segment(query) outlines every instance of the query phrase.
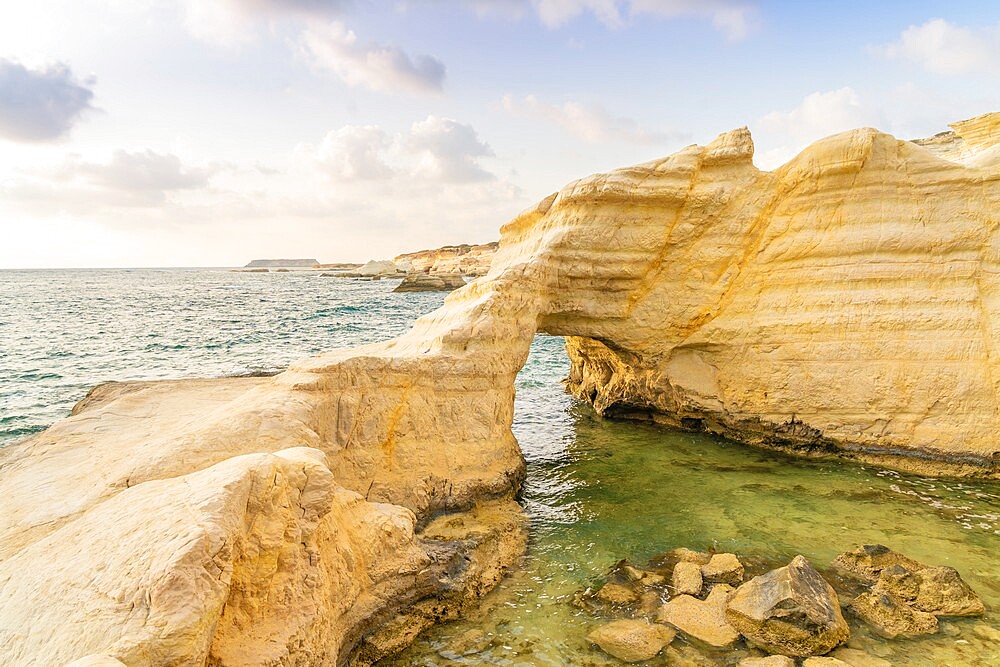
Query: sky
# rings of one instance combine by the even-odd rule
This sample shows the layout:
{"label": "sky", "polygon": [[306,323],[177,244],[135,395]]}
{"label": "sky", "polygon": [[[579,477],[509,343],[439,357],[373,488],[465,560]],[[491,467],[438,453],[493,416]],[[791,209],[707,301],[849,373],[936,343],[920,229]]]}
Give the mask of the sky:
{"label": "sky", "polygon": [[238,266],[256,258],[315,258],[324,262],[363,261],[451,243],[491,241],[505,221],[576,178],[661,157],[737,127],[751,128],[759,168],[773,170],[816,139],[854,127],[873,126],[902,138],[930,136],[954,121],[1000,109],[1000,2],[675,0],[5,0],[0,5],[0,268]]}

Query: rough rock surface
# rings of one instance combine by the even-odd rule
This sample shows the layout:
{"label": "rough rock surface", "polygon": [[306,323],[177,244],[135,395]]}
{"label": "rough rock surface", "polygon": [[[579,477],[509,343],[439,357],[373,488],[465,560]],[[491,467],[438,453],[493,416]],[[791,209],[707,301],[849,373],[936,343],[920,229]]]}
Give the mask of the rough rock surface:
{"label": "rough rock surface", "polygon": [[731,647],[739,638],[739,634],[728,622],[726,614],[726,604],[732,589],[725,585],[717,585],[703,601],[688,595],[682,595],[674,598],[661,607],[657,619],[675,627],[691,637],[715,647]]}
{"label": "rough rock surface", "polygon": [[701,566],[701,573],[704,581],[710,583],[724,583],[736,586],[743,581],[744,569],[736,555],[730,553],[714,554],[707,564]]}
{"label": "rough rock surface", "polygon": [[[1000,321],[993,315],[1000,307],[1000,192],[999,113],[955,126],[958,135],[976,137],[969,145],[976,158],[960,162],[943,159],[925,148],[867,128],[823,139],[774,172],[761,172],[752,165],[752,144],[747,132],[729,132],[705,148],[690,147],[665,160],[582,180],[561,191],[545,216],[548,229],[562,229],[586,219],[599,243],[579,244],[571,231],[564,237],[567,251],[558,255],[565,285],[587,274],[593,291],[565,292],[565,315],[550,315],[550,331],[569,334],[570,389],[605,415],[647,419],[724,434],[742,441],[808,455],[835,454],[927,473],[998,475],[998,396]],[[584,305],[600,300],[600,314]],[[615,262],[601,248],[614,248]]]}
{"label": "rough rock surface", "polygon": [[938,619],[932,614],[914,609],[896,596],[875,586],[872,590],[863,592],[850,602],[849,607],[858,617],[876,629],[882,636],[893,639],[899,637],[909,638],[936,633],[938,629]]}
{"label": "rough rock surface", "polygon": [[[895,615],[904,614],[890,611],[897,605],[906,605],[915,611],[926,612],[939,616],[976,616],[984,614],[985,608],[981,600],[955,569],[950,567],[929,567],[881,545],[865,545],[853,551],[840,554],[834,561],[834,566],[842,571],[874,584],[871,591],[875,595],[860,602],[874,614],[876,608],[884,610],[880,615]],[[877,602],[875,597],[886,593],[893,599]],[[926,631],[927,623],[920,621],[916,625]]]}
{"label": "rough rock surface", "polygon": [[409,272],[393,291],[400,292],[445,291],[452,291],[466,284],[461,274],[456,273],[446,274],[439,274],[419,272]]}
{"label": "rough rock surface", "polygon": [[[442,514],[467,517],[484,501],[503,506],[484,525],[517,515],[512,499],[524,475],[524,462],[511,431],[515,380],[536,331],[569,336],[570,388],[607,415],[638,416],[727,434],[741,441],[806,453],[824,452],[933,473],[996,475],[1000,317],[1000,161],[990,117],[956,128],[971,153],[959,163],[874,130],[862,129],[823,139],[772,173],[755,168],[750,133],[742,128],[664,159],[582,179],[553,194],[505,225],[487,276],[451,293],[443,305],[398,339],[306,359],[274,377],[110,383],[95,388],[70,417],[0,454],[0,664],[62,664],[86,656],[177,656],[178,661],[260,652],[258,661],[313,664],[390,651],[437,614],[416,602],[454,593],[460,608],[466,592],[488,588],[522,540],[497,537],[426,541],[419,532]],[[304,447],[321,451],[326,461],[281,458],[275,453]],[[315,507],[313,495],[330,498],[325,515],[307,519],[295,505]],[[323,467],[331,474],[325,491],[312,490]],[[257,475],[269,466],[286,471],[274,478]],[[408,569],[426,559],[425,577]],[[192,541],[172,542],[178,530]]]}
{"label": "rough rock surface", "polygon": [[607,653],[625,662],[638,662],[648,660],[654,657],[674,639],[675,631],[663,625],[640,620],[624,619],[605,624],[587,635],[587,640],[595,644]]}
{"label": "rough rock surface", "polygon": [[726,615],[731,625],[751,642],[771,652],[792,656],[806,656],[826,653],[849,637],[850,631],[842,615],[837,595],[833,589],[800,554],[786,566],[756,577],[739,587],[729,600]]}
{"label": "rough rock surface", "polygon": [[873,583],[878,579],[882,571],[898,565],[906,571],[914,571],[924,568],[922,564],[883,545],[874,545],[864,545],[852,551],[840,554],[833,560],[833,566],[841,571]]}
{"label": "rough rock surface", "polygon": [[700,594],[703,584],[703,580],[701,568],[697,563],[682,561],[676,564],[673,570],[672,577],[672,584],[675,595],[689,595],[696,596]]}

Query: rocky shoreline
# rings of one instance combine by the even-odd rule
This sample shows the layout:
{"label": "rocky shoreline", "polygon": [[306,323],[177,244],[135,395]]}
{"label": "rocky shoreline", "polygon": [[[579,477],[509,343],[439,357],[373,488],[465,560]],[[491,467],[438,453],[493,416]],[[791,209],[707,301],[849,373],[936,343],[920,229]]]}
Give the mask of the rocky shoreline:
{"label": "rocky shoreline", "polygon": [[[728,427],[739,440],[807,452],[821,447],[905,467],[918,460],[924,473],[998,476],[999,360],[992,352],[1000,333],[988,315],[1000,302],[1000,261],[994,251],[1000,231],[1000,154],[990,148],[999,113],[956,126],[973,162],[951,160],[867,127],[821,140],[772,173],[754,167],[751,134],[743,127],[663,159],[572,182],[505,225],[488,274],[460,288],[398,339],[306,358],[276,376],[104,384],[70,417],[0,453],[0,662],[12,665],[63,665],[89,655],[130,665],[365,664],[399,649],[428,624],[453,616],[494,585],[525,548],[522,513],[514,501],[526,467],[512,431],[515,380],[537,332],[569,336],[570,388],[604,415],[661,414],[688,428]],[[731,557],[697,564],[705,587],[662,618],[719,617],[723,602],[731,631],[715,639],[779,646],[751,624],[772,607],[730,605],[745,585]],[[910,609],[913,622],[926,623],[922,586],[954,581],[938,568],[907,569],[902,561],[856,608],[873,620]],[[802,614],[818,629],[817,650],[843,640],[837,606],[804,562],[796,560],[770,577],[815,592]]]}
{"label": "rocky shoreline", "polygon": [[[926,566],[881,545],[867,545],[839,555],[828,569],[831,584],[801,554],[783,566],[767,570],[764,563],[748,561],[747,568],[736,554],[701,552],[679,547],[652,559],[642,568],[623,560],[616,564],[598,585],[576,594],[573,604],[603,622],[586,637],[593,646],[625,663],[645,662],[663,653],[668,665],[735,665],[739,667],[794,667],[798,659],[803,667],[890,667],[890,662],[867,653],[848,641],[861,623],[888,641],[938,632],[938,618],[981,616],[985,610],[981,600],[953,568]],[[980,623],[973,633],[984,638],[1000,636],[1000,630]]]}

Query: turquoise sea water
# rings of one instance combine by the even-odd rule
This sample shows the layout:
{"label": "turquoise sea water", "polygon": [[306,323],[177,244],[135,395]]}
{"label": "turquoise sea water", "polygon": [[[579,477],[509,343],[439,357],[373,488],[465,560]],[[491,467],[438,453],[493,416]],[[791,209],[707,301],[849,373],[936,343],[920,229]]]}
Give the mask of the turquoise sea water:
{"label": "turquoise sea water", "polygon": [[[518,381],[515,430],[529,465],[522,501],[531,521],[531,545],[524,564],[468,618],[433,629],[386,665],[559,665],[614,664],[583,639],[602,620],[569,604],[574,593],[596,583],[613,563],[624,557],[638,563],[675,546],[732,550],[758,563],[781,564],[800,552],[823,571],[837,553],[864,543],[883,542],[929,564],[955,566],[991,607],[986,619],[948,621],[945,632],[920,640],[883,643],[853,621],[854,643],[899,665],[1000,665],[1000,648],[974,632],[978,623],[1000,628],[1000,489],[997,483],[927,479],[851,464],[797,460],[714,438],[647,425],[603,420],[564,392],[559,382],[569,369],[560,338],[538,336]],[[218,270],[116,270],[112,271],[0,271],[0,446],[18,446],[16,441],[62,417],[90,386],[105,380],[227,375],[280,370],[293,360],[331,348],[386,339],[405,330],[416,317],[437,307],[444,298],[440,293],[392,294],[393,281],[365,282],[324,278],[312,273],[241,274]]]}

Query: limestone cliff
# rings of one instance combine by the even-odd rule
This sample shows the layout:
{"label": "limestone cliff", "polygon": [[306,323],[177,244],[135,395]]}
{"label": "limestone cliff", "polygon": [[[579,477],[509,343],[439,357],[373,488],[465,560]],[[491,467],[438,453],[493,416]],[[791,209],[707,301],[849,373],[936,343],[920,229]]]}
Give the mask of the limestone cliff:
{"label": "limestone cliff", "polygon": [[444,246],[433,250],[423,250],[399,255],[392,260],[397,264],[407,266],[411,271],[436,273],[458,273],[463,275],[476,277],[485,275],[489,270],[491,262],[499,244],[495,242],[474,245],[466,244]]}
{"label": "limestone cliff", "polygon": [[951,160],[869,128],[819,141],[773,173],[754,168],[751,135],[742,128],[666,158],[574,182],[506,224],[488,274],[449,295],[443,306],[398,339],[310,358],[273,377],[110,384],[97,387],[69,418],[0,454],[0,663],[49,666],[87,657],[89,664],[309,664],[367,662],[397,648],[426,624],[455,612],[493,584],[525,545],[513,497],[525,467],[511,430],[514,380],[537,330],[569,336],[570,388],[604,414],[647,418],[716,431],[753,444],[870,459],[908,469],[997,476],[998,391],[1000,154],[989,140],[998,115],[978,120],[968,154]]}

